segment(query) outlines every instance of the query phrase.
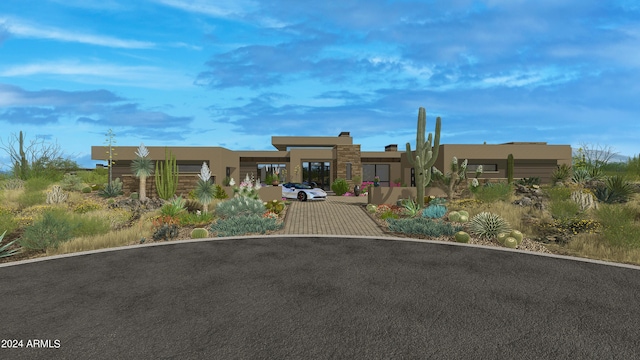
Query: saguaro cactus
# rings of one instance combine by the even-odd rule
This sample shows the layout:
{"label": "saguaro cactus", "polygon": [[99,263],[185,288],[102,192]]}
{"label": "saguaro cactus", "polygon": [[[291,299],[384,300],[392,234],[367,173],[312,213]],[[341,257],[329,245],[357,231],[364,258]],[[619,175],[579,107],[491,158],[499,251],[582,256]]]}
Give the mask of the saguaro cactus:
{"label": "saguaro cactus", "polygon": [[175,156],[173,156],[169,150],[165,148],[165,160],[163,165],[160,161],[156,161],[155,178],[156,189],[159,197],[165,200],[169,199],[176,193],[178,182],[178,170]]}
{"label": "saguaro cactus", "polygon": [[509,154],[507,160],[507,175],[508,183],[511,184],[512,184],[514,180],[513,176],[514,170],[514,158],[512,154]]}
{"label": "saguaro cactus", "polygon": [[416,139],[416,145],[415,158],[412,154],[410,143],[406,143],[406,152],[408,160],[415,170],[415,174],[418,202],[420,208],[424,207],[424,190],[431,180],[431,168],[435,162],[438,156],[441,124],[441,118],[437,116],[435,130],[435,141],[431,132],[425,142],[426,120],[426,112],[424,108],[420,106],[419,110]]}

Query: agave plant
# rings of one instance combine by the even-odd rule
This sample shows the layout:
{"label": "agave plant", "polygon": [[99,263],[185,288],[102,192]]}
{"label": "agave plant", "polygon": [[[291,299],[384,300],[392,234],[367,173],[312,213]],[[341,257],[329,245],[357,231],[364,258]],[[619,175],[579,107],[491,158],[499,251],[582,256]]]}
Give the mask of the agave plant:
{"label": "agave plant", "polygon": [[148,158],[149,152],[142,142],[136,152],[137,158],[132,161],[131,168],[134,176],[140,179],[139,190],[139,199],[143,202],[146,198],[146,180],[153,172],[153,166],[152,161]]}
{"label": "agave plant", "polygon": [[628,201],[631,196],[635,191],[633,187],[623,176],[616,175],[608,178],[607,179],[604,186],[600,186],[596,188],[595,195],[599,201],[606,203],[623,203]]}
{"label": "agave plant", "polygon": [[[10,246],[17,242],[20,239],[16,239],[0,247],[0,258],[8,257],[20,252],[20,249],[18,249],[8,250]],[[1,235],[0,236],[0,243],[1,243],[6,233],[6,231]]]}
{"label": "agave plant", "polygon": [[469,220],[469,231],[481,238],[487,238],[487,239],[496,237],[500,233],[507,233],[511,231],[510,224],[500,216],[496,214],[488,212],[481,212]]}

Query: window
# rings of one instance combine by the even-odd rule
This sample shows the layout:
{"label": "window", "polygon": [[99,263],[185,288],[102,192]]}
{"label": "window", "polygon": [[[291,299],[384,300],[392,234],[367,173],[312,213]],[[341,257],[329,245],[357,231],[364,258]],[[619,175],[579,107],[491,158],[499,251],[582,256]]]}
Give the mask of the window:
{"label": "window", "polygon": [[375,176],[378,176],[380,179],[380,186],[390,186],[390,166],[387,164],[362,164],[363,174],[363,181],[369,182],[373,182]]}
{"label": "window", "polygon": [[352,163],[346,163],[346,180],[352,180]]}

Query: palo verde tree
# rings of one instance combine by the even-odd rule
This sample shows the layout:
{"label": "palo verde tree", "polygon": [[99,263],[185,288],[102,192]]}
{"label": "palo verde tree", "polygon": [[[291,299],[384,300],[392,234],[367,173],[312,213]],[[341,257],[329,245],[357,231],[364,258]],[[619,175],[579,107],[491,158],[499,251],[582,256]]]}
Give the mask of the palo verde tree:
{"label": "palo verde tree", "polygon": [[431,180],[431,168],[435,162],[438,156],[440,138],[441,120],[440,116],[436,118],[435,135],[435,141],[431,132],[425,142],[426,120],[426,111],[423,107],[419,107],[416,141],[416,145],[415,158],[412,153],[410,143],[406,143],[406,152],[408,160],[415,170],[415,178],[417,190],[417,201],[420,207],[424,207],[424,190]]}
{"label": "palo verde tree", "polygon": [[24,132],[20,131],[19,134],[13,134],[5,141],[0,138],[0,149],[4,151],[8,156],[11,162],[12,170],[14,177],[24,180],[33,177],[59,175],[66,171],[78,169],[78,164],[74,161],[64,157],[60,146],[56,143],[47,142],[44,138],[37,138],[28,142],[26,141]]}
{"label": "palo verde tree", "polygon": [[148,158],[149,152],[142,142],[136,152],[136,159],[132,160],[131,168],[134,176],[140,179],[139,188],[139,198],[141,202],[147,199],[146,194],[146,180],[153,172],[153,166],[152,162],[150,158]]}

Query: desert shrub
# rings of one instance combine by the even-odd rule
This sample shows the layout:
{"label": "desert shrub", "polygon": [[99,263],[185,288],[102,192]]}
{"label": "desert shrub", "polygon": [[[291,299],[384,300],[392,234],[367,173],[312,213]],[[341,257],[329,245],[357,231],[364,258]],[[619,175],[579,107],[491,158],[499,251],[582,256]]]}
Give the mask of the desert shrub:
{"label": "desert shrub", "polygon": [[389,231],[407,234],[415,234],[433,237],[448,236],[452,236],[457,232],[462,230],[462,226],[455,226],[450,223],[423,218],[408,218],[404,219],[388,219],[387,222],[389,226]]}
{"label": "desert shrub", "polygon": [[560,201],[554,201],[550,203],[549,207],[549,211],[555,219],[564,219],[573,218],[577,216],[581,212],[580,205],[576,202],[572,200],[562,200]]}
{"label": "desert shrub", "polygon": [[81,180],[84,183],[91,185],[99,185],[108,183],[108,168],[101,169],[100,168],[90,171],[77,171],[77,175]]}
{"label": "desert shrub", "polygon": [[83,183],[82,179],[76,175],[67,174],[66,173],[60,183],[60,187],[64,190],[69,191],[81,191],[84,186]]}
{"label": "desert shrub", "polygon": [[212,223],[214,218],[214,214],[210,212],[205,213],[201,212],[200,214],[184,212],[178,215],[178,221],[181,226],[204,226]]}
{"label": "desert shrub", "polygon": [[445,206],[441,205],[430,205],[422,211],[422,217],[433,219],[438,219],[443,217],[446,213],[447,209]]}
{"label": "desert shrub", "polygon": [[573,189],[569,187],[559,186],[555,186],[557,187],[546,188],[544,192],[548,195],[550,202],[569,200],[571,199],[571,194],[573,191]]}
{"label": "desert shrub", "polygon": [[500,233],[510,232],[511,228],[510,224],[500,216],[496,214],[488,212],[481,212],[469,220],[469,232],[482,238],[494,238]]}
{"label": "desert shrub", "polygon": [[488,183],[477,188],[475,194],[474,192],[474,197],[478,200],[485,203],[491,203],[499,201],[509,201],[513,193],[513,188],[511,184],[505,183]]}
{"label": "desert shrub", "polygon": [[74,213],[83,214],[93,211],[102,209],[103,208],[101,204],[95,201],[87,199],[88,200],[83,200],[80,202],[72,205],[72,210]]}
{"label": "desert shrub", "polygon": [[31,207],[37,205],[45,204],[47,197],[45,193],[41,190],[26,190],[18,196],[17,201],[21,209]]}
{"label": "desert shrub", "polygon": [[390,209],[386,210],[385,210],[380,213],[380,219],[384,220],[391,219],[397,219],[400,217],[397,213]]}
{"label": "desert shrub", "polygon": [[56,248],[60,243],[71,239],[72,235],[72,227],[66,214],[59,211],[51,210],[43,213],[42,217],[30,226],[26,228],[19,242],[21,246],[27,250],[36,251],[44,251],[49,247]]}
{"label": "desert shrub", "polygon": [[223,200],[228,198],[228,195],[224,189],[219,185],[215,185],[214,194],[214,198],[216,199]]}
{"label": "desert shrub", "polygon": [[338,178],[332,183],[331,188],[337,196],[341,196],[348,192],[349,190],[349,186],[346,180],[341,178]]}
{"label": "desert shrub", "polygon": [[268,231],[273,231],[278,230],[282,227],[282,223],[278,223],[276,219],[268,217],[264,217],[257,215],[249,215],[245,216],[235,216],[217,220],[218,221],[211,225],[211,231],[219,237],[228,236],[235,236],[247,234],[252,234],[256,233],[260,234],[264,234]]}
{"label": "desert shrub", "polygon": [[39,177],[35,177],[29,179],[25,181],[25,190],[29,192],[34,191],[32,192],[37,192],[46,190],[50,185],[54,183],[55,182],[51,179]]}
{"label": "desert shrub", "polygon": [[92,188],[88,186],[87,187],[83,187],[81,191],[81,192],[87,194],[85,193],[90,193],[92,192]]}
{"label": "desert shrub", "polygon": [[0,231],[7,232],[5,233],[10,234],[17,229],[19,224],[16,220],[15,216],[10,209],[0,206]]}
{"label": "desert shrub", "polygon": [[264,203],[266,210],[276,214],[280,214],[284,209],[285,205],[283,201],[274,199],[274,200],[268,202],[264,202]]}
{"label": "desert shrub", "polygon": [[224,218],[228,218],[238,216],[244,216],[253,215],[262,216],[266,210],[265,206],[261,200],[247,197],[237,196],[218,204],[215,211],[218,216]]}

